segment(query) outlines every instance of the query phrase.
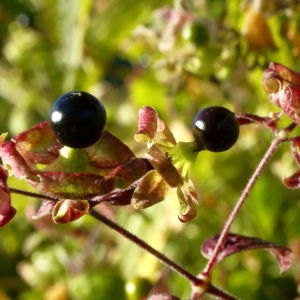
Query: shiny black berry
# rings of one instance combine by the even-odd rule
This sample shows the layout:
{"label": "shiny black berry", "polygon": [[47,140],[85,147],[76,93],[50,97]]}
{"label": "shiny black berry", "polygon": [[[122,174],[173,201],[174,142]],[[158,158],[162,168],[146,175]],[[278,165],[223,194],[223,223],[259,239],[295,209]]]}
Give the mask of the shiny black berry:
{"label": "shiny black berry", "polygon": [[196,145],[196,151],[204,150],[208,150],[214,152],[218,152],[225,151],[232,147],[235,143],[239,135],[239,125],[237,121],[234,113],[227,109],[223,107],[217,106],[210,106],[199,111],[196,116],[193,122],[193,135],[195,139]]}
{"label": "shiny black berry", "polygon": [[56,100],[51,109],[49,116],[51,126],[57,135],[59,139],[63,144],[72,148],[82,148],[90,146],[99,139],[104,129],[106,122],[106,112],[102,103],[95,97],[88,93],[80,91],[73,91],[63,95]]}

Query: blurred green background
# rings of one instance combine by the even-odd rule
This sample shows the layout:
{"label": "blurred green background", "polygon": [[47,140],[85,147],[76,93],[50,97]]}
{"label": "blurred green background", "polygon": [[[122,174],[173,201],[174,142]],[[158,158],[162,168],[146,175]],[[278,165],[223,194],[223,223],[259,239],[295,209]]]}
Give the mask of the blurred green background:
{"label": "blurred green background", "polygon": [[[162,1],[104,0],[0,0],[0,130],[11,137],[45,119],[53,101],[63,93],[76,89],[88,91],[103,101],[108,113],[107,129],[119,137],[140,156],[144,150],[132,139],[136,129],[138,109],[144,105],[152,105],[173,131],[178,141],[191,141],[191,123],[198,110],[208,105],[222,105],[237,112],[247,112],[265,116],[278,109],[268,101],[261,84],[262,73],[270,61],[276,61],[300,71],[300,5],[295,1],[267,0],[263,1],[221,0]],[[72,224],[45,226],[33,222],[30,218],[40,201],[13,195],[13,205],[19,210],[14,219],[0,231],[0,299],[59,299],[126,299],[125,283],[135,278],[155,283],[161,275],[165,276],[171,293],[182,299],[188,299],[190,292],[189,282],[168,270],[154,259],[87,215]],[[199,273],[206,263],[199,251],[201,243],[207,238],[219,232],[225,220],[272,138],[270,131],[255,125],[242,127],[238,143],[226,153],[200,153],[192,171],[199,195],[200,203],[197,217],[186,225],[177,220],[178,202],[172,191],[165,201],[149,209],[138,211],[124,207],[102,207],[105,213],[195,274]],[[286,274],[280,275],[277,264],[266,251],[249,251],[232,256],[219,265],[214,274],[214,282],[242,299],[295,299],[300,275],[300,196],[298,191],[287,190],[281,183],[281,179],[296,170],[287,145],[283,145],[262,175],[233,226],[233,232],[255,236],[291,247],[295,254],[293,267]],[[27,189],[25,183],[10,179],[11,186]],[[139,299],[133,295],[129,300]]]}

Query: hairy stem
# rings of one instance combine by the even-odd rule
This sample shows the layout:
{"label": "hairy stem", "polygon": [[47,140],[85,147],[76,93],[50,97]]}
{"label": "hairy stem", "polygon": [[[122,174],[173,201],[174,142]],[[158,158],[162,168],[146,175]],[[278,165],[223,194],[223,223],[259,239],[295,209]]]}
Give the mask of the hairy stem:
{"label": "hairy stem", "polygon": [[248,197],[249,194],[264,169],[268,163],[279,146],[284,140],[277,136],[272,142],[269,147],[265,154],[259,163],[242,192],[236,204],[225,223],[217,243],[215,247],[212,255],[205,267],[203,273],[207,274],[210,276],[218,260],[219,253],[221,252],[223,247],[225,246],[228,234],[233,223],[243,205]]}
{"label": "hairy stem", "polygon": [[30,192],[22,190],[15,188],[11,188],[10,186],[9,190],[11,194],[12,193],[23,195],[29,197],[35,198],[39,198],[44,200],[48,200],[57,201],[59,200],[50,196],[45,195],[38,193]]}

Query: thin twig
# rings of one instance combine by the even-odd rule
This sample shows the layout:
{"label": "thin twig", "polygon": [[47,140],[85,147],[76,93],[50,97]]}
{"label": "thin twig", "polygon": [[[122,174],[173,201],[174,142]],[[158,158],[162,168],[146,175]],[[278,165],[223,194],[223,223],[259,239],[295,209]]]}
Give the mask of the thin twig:
{"label": "thin twig", "polygon": [[59,199],[53,197],[38,193],[30,192],[22,190],[15,188],[11,188],[10,186],[9,191],[12,193],[23,195],[29,197],[35,198],[39,198],[45,200],[47,200],[58,201]]}

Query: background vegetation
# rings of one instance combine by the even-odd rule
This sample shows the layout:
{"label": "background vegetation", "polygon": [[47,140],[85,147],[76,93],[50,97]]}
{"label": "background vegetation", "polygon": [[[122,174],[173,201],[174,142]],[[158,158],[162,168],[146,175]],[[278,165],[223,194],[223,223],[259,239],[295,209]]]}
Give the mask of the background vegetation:
{"label": "background vegetation", "polygon": [[[144,105],[152,105],[172,129],[178,141],[191,140],[191,125],[193,117],[200,108],[210,105],[223,105],[237,112],[246,112],[265,115],[278,110],[267,99],[261,85],[262,73],[270,61],[276,61],[300,71],[300,8],[296,1],[271,0],[261,1],[229,0],[186,1],[80,0],[0,0],[0,130],[12,136],[47,118],[49,109],[54,100],[63,93],[77,89],[88,91],[103,101],[108,112],[108,129],[131,147],[139,155],[144,154],[133,138],[136,129],[138,109]],[[14,195],[13,204],[18,210],[16,217],[0,231],[0,299],[125,299],[125,283],[133,278],[145,278],[154,284],[165,271],[170,291],[181,299],[187,299],[191,289],[186,280],[162,267],[157,261],[88,216],[68,225],[43,226],[33,222],[30,218],[39,201]],[[192,172],[200,197],[199,213],[196,219],[187,224],[180,224],[177,218],[178,201],[172,192],[164,202],[143,211],[135,211],[129,208],[103,207],[105,213],[196,274],[200,272],[205,262],[199,251],[202,241],[219,231],[241,191],[272,138],[271,133],[265,129],[253,125],[243,127],[237,146],[224,153],[200,153]],[[288,145],[284,145],[276,155],[254,189],[233,228],[236,233],[256,236],[291,247],[295,253],[295,264],[288,273],[280,276],[277,265],[265,251],[248,251],[226,259],[215,272],[215,282],[243,299],[295,299],[297,283],[300,279],[299,267],[300,253],[300,192],[287,190],[281,183],[281,178],[291,174],[296,168],[290,155]],[[180,25],[195,17],[202,26],[200,37],[187,35],[189,28]],[[27,189],[26,184],[11,180],[10,185]]]}

